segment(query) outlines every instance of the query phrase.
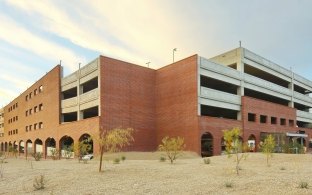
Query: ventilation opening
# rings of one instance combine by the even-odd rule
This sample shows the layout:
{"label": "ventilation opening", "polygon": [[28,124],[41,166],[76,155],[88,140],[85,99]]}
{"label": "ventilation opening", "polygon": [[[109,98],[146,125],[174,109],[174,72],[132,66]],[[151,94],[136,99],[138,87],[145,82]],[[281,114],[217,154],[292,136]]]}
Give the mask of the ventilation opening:
{"label": "ventilation opening", "polygon": [[63,116],[63,122],[68,122],[77,121],[77,112],[72,112],[70,113],[64,113]]}
{"label": "ventilation opening", "polygon": [[237,95],[237,86],[234,85],[229,83],[224,82],[211,78],[201,75],[200,78],[200,85],[204,87],[213,89],[229,93]]}
{"label": "ventilation opening", "polygon": [[286,81],[267,72],[261,70],[246,64],[245,63],[244,72],[248,74],[262,79],[273,83],[281,86],[287,88],[289,83]]}
{"label": "ventilation opening", "polygon": [[98,88],[98,77],[95,78],[90,80],[85,83],[82,84],[82,93],[85,93],[94,89]]}
{"label": "ventilation opening", "polygon": [[93,107],[82,111],[83,119],[85,119],[98,116],[98,106],[94,107]]}
{"label": "ventilation opening", "polygon": [[245,96],[246,96],[258,99],[263,100],[270,102],[275,103],[286,106],[288,106],[288,101],[271,95],[266,94],[249,89],[245,88]]}
{"label": "ventilation opening", "polygon": [[68,99],[74,97],[78,96],[77,95],[77,87],[73,88],[72,88],[62,92],[63,98],[64,99]]}
{"label": "ventilation opening", "polygon": [[222,108],[215,107],[203,105],[201,105],[201,115],[204,116],[208,116],[222,118],[233,119],[237,120],[237,115],[238,111]]}

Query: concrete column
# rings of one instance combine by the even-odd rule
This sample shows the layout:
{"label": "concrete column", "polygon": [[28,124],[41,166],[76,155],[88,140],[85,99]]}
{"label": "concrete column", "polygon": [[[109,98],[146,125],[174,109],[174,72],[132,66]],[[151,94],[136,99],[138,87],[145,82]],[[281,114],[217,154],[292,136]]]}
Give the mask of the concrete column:
{"label": "concrete column", "polygon": [[294,108],[294,74],[295,73],[291,72],[291,83],[288,84],[288,87],[291,91],[291,100],[288,104],[288,106]]}

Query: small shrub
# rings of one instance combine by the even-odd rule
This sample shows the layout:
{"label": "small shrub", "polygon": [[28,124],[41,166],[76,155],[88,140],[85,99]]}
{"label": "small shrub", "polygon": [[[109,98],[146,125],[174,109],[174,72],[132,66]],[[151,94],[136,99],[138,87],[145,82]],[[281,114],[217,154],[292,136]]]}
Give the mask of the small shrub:
{"label": "small shrub", "polygon": [[36,190],[41,190],[45,188],[45,184],[46,182],[44,178],[44,175],[40,175],[39,177],[35,177],[33,182],[33,186],[35,189]]}
{"label": "small shrub", "polygon": [[228,180],[225,184],[225,187],[228,188],[232,188],[233,187],[233,183],[229,181]]}
{"label": "small shrub", "polygon": [[41,152],[38,152],[30,154],[34,157],[35,161],[40,161],[42,157],[42,153]]}
{"label": "small shrub", "polygon": [[121,156],[121,160],[124,161],[126,160],[126,157],[125,156]]}
{"label": "small shrub", "polygon": [[280,170],[286,170],[286,168],[284,167],[280,167]]}
{"label": "small shrub", "polygon": [[115,158],[113,161],[114,164],[119,164],[120,163],[120,159],[119,158]]}
{"label": "small shrub", "polygon": [[299,184],[299,188],[303,188],[307,189],[308,187],[308,183],[303,181],[302,180]]}
{"label": "small shrub", "polygon": [[211,162],[210,158],[206,158],[208,157],[204,158],[203,159],[203,160],[205,164],[210,164]]}
{"label": "small shrub", "polygon": [[159,162],[165,162],[166,160],[166,158],[162,156],[162,158],[161,156],[159,160],[161,161]]}
{"label": "small shrub", "polygon": [[50,150],[51,154],[51,158],[54,160],[60,159],[59,158],[59,150],[58,150],[55,148],[51,148]]}

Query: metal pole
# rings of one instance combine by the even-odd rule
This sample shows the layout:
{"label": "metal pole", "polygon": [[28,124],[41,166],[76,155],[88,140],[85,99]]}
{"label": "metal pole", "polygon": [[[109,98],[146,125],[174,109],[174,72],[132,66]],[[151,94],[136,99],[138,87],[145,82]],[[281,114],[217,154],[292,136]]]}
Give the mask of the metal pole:
{"label": "metal pole", "polygon": [[177,48],[174,48],[173,51],[173,63],[175,60],[174,59],[174,55],[177,50]]}

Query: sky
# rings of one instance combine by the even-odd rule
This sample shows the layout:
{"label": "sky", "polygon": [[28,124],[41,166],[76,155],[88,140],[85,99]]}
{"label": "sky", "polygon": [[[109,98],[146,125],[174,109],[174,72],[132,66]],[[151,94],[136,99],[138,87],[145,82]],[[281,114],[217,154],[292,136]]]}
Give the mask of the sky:
{"label": "sky", "polygon": [[78,63],[84,65],[101,55],[111,57],[144,66],[150,61],[150,68],[157,69],[172,62],[172,50],[176,47],[175,60],[180,60],[194,54],[209,58],[238,47],[241,40],[242,46],[288,69],[291,67],[294,72],[312,81],[312,0],[238,0],[234,1],[226,0],[95,0],[43,0],[39,1],[31,0],[26,1],[16,0],[0,0],[0,107],[5,106],[48,72],[61,61],[65,76],[78,69]]}

